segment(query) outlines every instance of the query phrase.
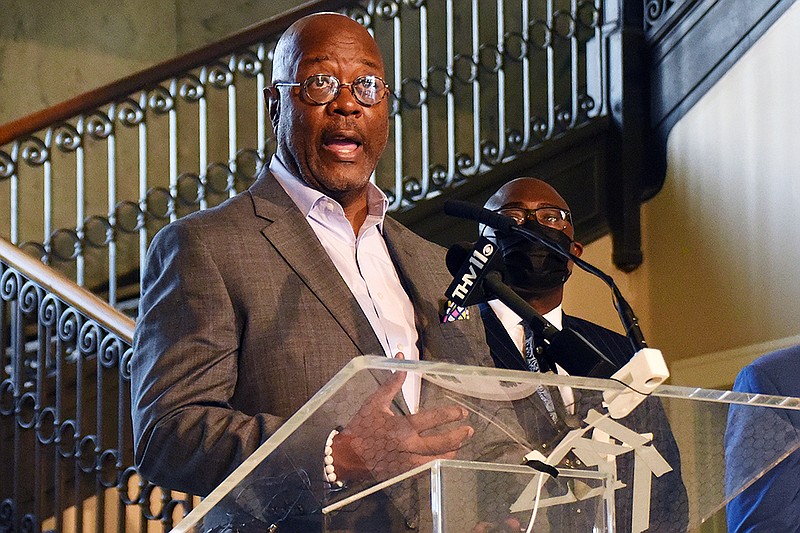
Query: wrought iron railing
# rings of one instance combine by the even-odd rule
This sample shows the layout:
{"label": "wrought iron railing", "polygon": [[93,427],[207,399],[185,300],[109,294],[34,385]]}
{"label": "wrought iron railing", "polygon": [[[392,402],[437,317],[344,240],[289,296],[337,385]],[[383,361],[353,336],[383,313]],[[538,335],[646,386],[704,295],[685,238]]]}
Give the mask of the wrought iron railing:
{"label": "wrought iron railing", "polygon": [[132,351],[133,321],[93,295],[24,253],[7,241],[0,239],[0,440],[0,532],[77,531],[113,531],[165,529],[193,506],[193,498],[157,488],[139,477],[133,465],[128,362]]}
{"label": "wrought iron railing", "polygon": [[281,31],[297,17],[312,10],[341,10],[363,23],[376,37],[387,59],[387,80],[392,87],[390,144],[373,179],[389,195],[392,211],[407,210],[491,169],[608,113],[603,15],[600,0],[524,0],[515,2],[466,0],[365,2],[321,1],[255,27],[226,40],[0,128],[0,211],[10,214],[0,221],[0,234],[115,304],[127,296],[120,288],[127,274],[135,282],[151,236],[164,224],[193,211],[214,205],[248,186],[275,148],[261,92],[271,77],[271,51]]}
{"label": "wrought iron railing", "polygon": [[[0,357],[0,531],[89,531],[166,528],[193,504],[190,497],[160,489],[139,478],[132,467],[127,363],[131,349],[132,322],[106,306],[86,305],[85,285],[115,307],[138,292],[138,275],[150,238],[165,224],[188,213],[217,204],[248,186],[275,148],[261,94],[271,75],[271,51],[280,33],[299,16],[316,10],[341,10],[363,23],[376,37],[387,60],[387,80],[392,85],[390,144],[373,180],[390,196],[392,211],[407,210],[609,113],[606,80],[605,26],[600,0],[524,0],[515,2],[466,0],[330,1],[315,2],[209,46],[51,108],[0,127],[0,215],[0,234],[11,242],[0,242]],[[29,255],[19,253],[18,246],[63,274],[59,278]]]}

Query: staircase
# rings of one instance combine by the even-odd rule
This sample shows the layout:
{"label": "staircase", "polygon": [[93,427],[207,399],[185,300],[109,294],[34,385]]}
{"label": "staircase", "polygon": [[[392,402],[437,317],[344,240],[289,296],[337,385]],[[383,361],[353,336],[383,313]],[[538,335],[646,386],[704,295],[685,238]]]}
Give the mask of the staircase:
{"label": "staircase", "polygon": [[280,33],[293,21],[309,12],[339,10],[369,27],[384,52],[391,91],[390,143],[373,179],[390,199],[392,214],[418,232],[443,244],[474,237],[473,226],[441,218],[441,203],[448,197],[481,202],[509,177],[537,173],[549,177],[573,207],[579,237],[586,241],[613,230],[617,262],[633,269],[641,259],[638,240],[638,210],[641,196],[632,156],[621,149],[621,140],[635,135],[631,98],[622,106],[625,75],[623,47],[630,24],[641,38],[641,7],[628,14],[620,2],[557,0],[521,2],[447,1],[336,1],[313,2],[201,49],[0,127],[0,208],[1,259],[0,342],[0,441],[0,531],[78,531],[167,529],[194,504],[192,497],[160,489],[139,478],[132,466],[127,363],[131,350],[133,321],[123,313],[135,314],[139,278],[149,241],[162,226],[186,214],[218,204],[248,187],[276,148],[261,94],[271,77],[271,52]]}

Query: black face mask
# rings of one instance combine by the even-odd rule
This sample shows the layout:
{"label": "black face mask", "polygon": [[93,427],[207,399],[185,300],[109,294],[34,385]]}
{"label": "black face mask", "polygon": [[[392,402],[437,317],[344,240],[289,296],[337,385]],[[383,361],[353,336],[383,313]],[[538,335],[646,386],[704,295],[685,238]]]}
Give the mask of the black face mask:
{"label": "black face mask", "polygon": [[[557,254],[538,242],[533,242],[516,233],[503,233],[497,232],[497,242],[500,247],[506,272],[504,277],[507,284],[519,294],[535,296],[546,293],[564,284],[570,275],[567,259]],[[526,221],[523,227],[534,232],[555,243],[563,250],[570,251],[572,240],[563,232],[542,225],[532,221]]]}

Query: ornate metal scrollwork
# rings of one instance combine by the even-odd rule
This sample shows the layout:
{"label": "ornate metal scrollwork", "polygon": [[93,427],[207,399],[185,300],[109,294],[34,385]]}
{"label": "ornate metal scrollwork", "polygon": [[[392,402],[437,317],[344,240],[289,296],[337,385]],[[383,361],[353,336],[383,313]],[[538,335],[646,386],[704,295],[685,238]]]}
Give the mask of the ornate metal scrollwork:
{"label": "ornate metal scrollwork", "polygon": [[31,513],[26,513],[22,518],[21,522],[20,533],[39,533],[40,529],[40,522],[36,515]]}
{"label": "ornate metal scrollwork", "polygon": [[528,31],[529,33],[528,44],[539,49],[544,50],[551,45],[552,39],[552,33],[551,29],[546,22],[538,19],[530,21]]}
{"label": "ornate metal scrollwork", "polygon": [[438,96],[444,96],[452,91],[452,77],[444,67],[435,66],[429,68],[428,71],[427,90],[432,94]]}
{"label": "ornate metal scrollwork", "polygon": [[27,392],[18,397],[16,408],[16,422],[19,427],[25,429],[31,429],[35,426],[37,405],[36,396],[36,392]]}
{"label": "ornate metal scrollwork", "polygon": [[644,14],[646,26],[654,26],[660,23],[659,19],[670,10],[675,2],[675,0],[647,0],[645,7],[645,12]]}
{"label": "ornate metal scrollwork", "polygon": [[424,85],[419,79],[413,78],[407,78],[402,81],[400,93],[403,104],[410,108],[420,108],[427,102],[427,90]]}
{"label": "ornate metal scrollwork", "polygon": [[376,5],[375,9],[375,13],[381,18],[385,20],[389,20],[393,18],[397,17],[400,7],[397,1],[389,0],[382,0]]}
{"label": "ornate metal scrollwork", "polygon": [[150,91],[148,98],[148,107],[157,114],[160,115],[166,114],[174,109],[174,98],[168,89],[162,86],[158,86]]}
{"label": "ornate metal scrollwork", "polygon": [[448,173],[446,167],[440,164],[432,165],[430,172],[431,180],[436,187],[443,187],[447,182],[448,177]]}
{"label": "ornate metal scrollwork", "polygon": [[73,125],[65,123],[54,128],[53,132],[54,142],[55,146],[62,152],[73,152],[79,148],[82,144],[82,139],[81,135]]}
{"label": "ornate metal scrollwork", "polygon": [[583,118],[587,117],[589,113],[595,109],[595,103],[594,99],[590,96],[586,94],[580,94],[578,97],[578,106],[580,117]]}
{"label": "ornate metal scrollwork", "polygon": [[99,140],[108,138],[114,130],[111,118],[104,111],[96,110],[86,116],[85,125],[86,133],[90,135],[93,139]]}
{"label": "ornate metal scrollwork", "polygon": [[3,529],[3,531],[12,531],[13,529],[15,513],[16,508],[13,499],[4,499],[0,504],[0,525]]}
{"label": "ornate metal scrollwork", "polygon": [[488,139],[483,141],[480,143],[481,149],[481,157],[482,161],[491,166],[496,166],[501,162],[504,154],[502,154],[496,142]]}
{"label": "ornate metal scrollwork", "polygon": [[503,55],[508,59],[515,62],[520,62],[525,58],[528,53],[528,43],[524,37],[520,32],[509,32],[504,35],[503,44]]}
{"label": "ornate metal scrollwork", "polygon": [[11,302],[12,301],[16,301],[19,296],[19,289],[21,281],[21,275],[15,270],[7,267],[3,272],[0,278],[0,296],[3,300]]}
{"label": "ornate metal scrollwork", "polygon": [[114,228],[132,234],[140,230],[145,225],[145,215],[137,203],[130,201],[122,201],[115,206],[114,217],[115,221]]}
{"label": "ornate metal scrollwork", "polygon": [[131,378],[131,362],[133,355],[133,351],[132,347],[128,347],[122,355],[119,368],[121,376],[124,380],[129,381]]}
{"label": "ornate metal scrollwork", "polygon": [[471,156],[467,154],[463,153],[456,154],[456,167],[458,171],[462,171],[470,168],[473,164],[473,160]]}
{"label": "ornate metal scrollwork", "polygon": [[62,261],[70,261],[75,259],[82,251],[81,240],[76,231],[72,229],[61,228],[54,231],[51,235],[49,240],[46,244],[46,250],[48,250],[50,256]]}
{"label": "ornate metal scrollwork", "polygon": [[108,219],[102,216],[93,215],[89,217],[84,221],[83,228],[83,242],[94,248],[105,248],[113,239],[113,229]]}
{"label": "ornate metal scrollwork", "polygon": [[153,187],[147,191],[145,203],[147,215],[159,220],[169,220],[171,216],[175,213],[175,199],[169,190],[163,187]]}
{"label": "ornate metal scrollwork", "polygon": [[229,67],[229,66],[221,62],[215,62],[209,66],[207,74],[209,82],[214,87],[218,89],[225,89],[233,83],[234,78],[233,73]]}
{"label": "ornate metal scrollwork", "polygon": [[183,173],[177,177],[177,200],[182,204],[188,206],[198,206],[204,196],[204,186],[199,175],[192,173]]}
{"label": "ornate metal scrollwork", "polygon": [[37,137],[29,136],[22,140],[20,146],[20,153],[22,161],[31,166],[39,166],[48,161],[50,156],[49,151],[43,141]]}
{"label": "ornate metal scrollwork", "polygon": [[15,403],[14,399],[15,395],[15,385],[12,379],[8,378],[0,382],[0,415],[5,416],[12,416],[15,411]]}
{"label": "ornate metal scrollwork", "polygon": [[558,10],[553,13],[552,22],[552,33],[558,37],[565,40],[570,39],[575,36],[576,28],[576,21],[571,12],[564,10]]}
{"label": "ornate metal scrollwork", "polygon": [[102,451],[98,460],[97,465],[98,482],[105,488],[113,488],[119,486],[121,461],[119,451],[112,449],[107,449]]}
{"label": "ornate metal scrollwork", "polygon": [[31,281],[25,281],[19,291],[19,296],[18,300],[21,313],[29,315],[38,312],[40,300],[43,298],[43,290],[35,283]]}
{"label": "ornate metal scrollwork", "polygon": [[514,129],[508,129],[506,132],[506,143],[508,150],[516,154],[522,152],[525,148],[525,141],[523,133],[521,131]]}
{"label": "ornate metal scrollwork", "polygon": [[246,77],[253,78],[262,72],[262,63],[255,52],[248,50],[238,54],[236,57],[236,65],[237,71]]}
{"label": "ornate metal scrollwork", "polygon": [[479,57],[478,65],[486,72],[497,73],[503,68],[503,55],[496,45],[482,44],[479,48],[478,58]]}
{"label": "ornate metal scrollwork", "polygon": [[39,307],[39,314],[38,318],[40,325],[50,329],[56,327],[62,311],[63,303],[53,294],[52,293],[45,295]]}
{"label": "ornate metal scrollwork", "polygon": [[409,7],[414,9],[418,9],[427,4],[426,0],[403,0],[403,4]]}
{"label": "ornate metal scrollwork", "polygon": [[403,197],[411,199],[418,199],[423,193],[423,189],[420,181],[417,177],[411,176],[406,176],[403,180]]}
{"label": "ornate metal scrollwork", "polygon": [[235,188],[235,176],[227,164],[217,162],[209,165],[204,179],[204,183],[207,189],[218,194],[226,194]]}
{"label": "ornate metal scrollwork", "polygon": [[264,160],[257,150],[251,149],[242,149],[237,152],[235,159],[236,172],[235,173],[236,179],[241,183],[248,185],[252,183],[256,178],[264,164]]}
{"label": "ornate metal scrollwork", "polygon": [[142,123],[145,117],[144,111],[139,104],[129,97],[118,104],[117,109],[117,117],[122,124],[128,127],[132,127],[137,126]]}
{"label": "ornate metal scrollwork", "polygon": [[66,458],[71,458],[75,456],[80,436],[77,430],[77,425],[75,421],[71,419],[69,419],[62,422],[59,426],[56,432],[56,436],[55,440],[56,444],[56,448],[60,456]]}
{"label": "ornate metal scrollwork", "polygon": [[53,406],[42,408],[37,418],[36,427],[36,432],[37,440],[43,445],[49,445],[54,442],[56,434],[56,426],[58,423],[57,413]]}
{"label": "ornate metal scrollwork", "polygon": [[[476,80],[478,75],[478,64],[474,58],[469,55],[458,54],[454,57],[453,64],[453,77],[463,84],[469,84]],[[469,72],[463,72],[466,68]]]}
{"label": "ornate metal scrollwork", "polygon": [[178,80],[178,95],[184,100],[188,102],[198,102],[205,94],[205,87],[197,76],[191,74],[187,74]]}
{"label": "ornate metal scrollwork", "polygon": [[600,11],[593,0],[584,0],[579,2],[575,14],[575,18],[579,24],[585,28],[593,29],[599,26],[601,19],[601,15]]}
{"label": "ornate metal scrollwork", "polygon": [[98,348],[100,344],[101,330],[100,326],[93,320],[88,319],[83,322],[78,333],[77,346],[81,356],[88,357],[96,356],[98,353]]}
{"label": "ornate metal scrollwork", "polygon": [[0,150],[0,181],[9,178],[15,174],[16,168],[15,163],[10,155],[6,152]]}
{"label": "ornate metal scrollwork", "polygon": [[106,332],[100,344],[98,352],[98,356],[103,367],[108,368],[113,368],[118,365],[124,352],[124,346],[122,342],[117,336]]}
{"label": "ornate metal scrollwork", "polygon": [[93,473],[97,467],[99,444],[95,435],[84,435],[77,444],[76,463],[83,473]]}
{"label": "ornate metal scrollwork", "polygon": [[363,26],[369,28],[372,24],[373,20],[371,15],[368,10],[364,7],[360,5],[349,7],[342,11],[345,15],[354,20]]}
{"label": "ornate metal scrollwork", "polygon": [[77,336],[80,331],[83,318],[73,307],[67,307],[58,318],[57,331],[59,339],[67,343],[73,343],[77,341]]}

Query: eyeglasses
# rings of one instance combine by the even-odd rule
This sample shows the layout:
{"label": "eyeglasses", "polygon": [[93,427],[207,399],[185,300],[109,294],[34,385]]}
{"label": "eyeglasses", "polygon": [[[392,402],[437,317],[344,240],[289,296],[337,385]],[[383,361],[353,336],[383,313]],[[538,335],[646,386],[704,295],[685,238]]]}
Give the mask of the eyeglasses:
{"label": "eyeglasses", "polygon": [[544,226],[552,228],[560,231],[566,229],[567,225],[572,223],[572,219],[570,211],[555,207],[543,207],[534,209],[530,209],[511,207],[506,208],[501,208],[496,211],[500,214],[513,218],[519,226],[523,224],[528,220],[535,221]]}
{"label": "eyeglasses", "polygon": [[339,95],[342,87],[348,87],[356,100],[361,104],[368,107],[380,103],[387,95],[389,91],[389,86],[382,78],[372,75],[359,76],[350,83],[343,83],[333,75],[323,74],[317,74],[309,77],[304,82],[274,82],[273,87],[299,87],[302,98],[310,103],[317,105],[325,105],[335,100]]}

